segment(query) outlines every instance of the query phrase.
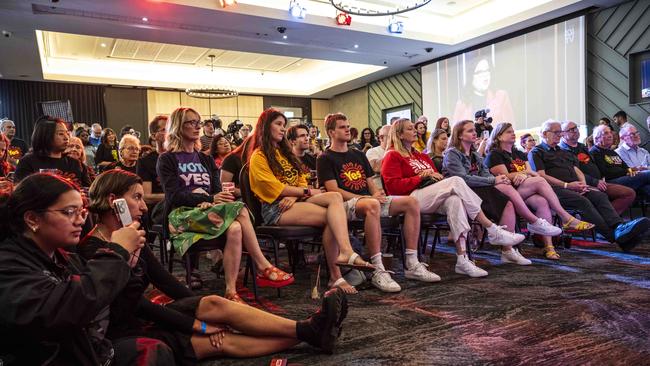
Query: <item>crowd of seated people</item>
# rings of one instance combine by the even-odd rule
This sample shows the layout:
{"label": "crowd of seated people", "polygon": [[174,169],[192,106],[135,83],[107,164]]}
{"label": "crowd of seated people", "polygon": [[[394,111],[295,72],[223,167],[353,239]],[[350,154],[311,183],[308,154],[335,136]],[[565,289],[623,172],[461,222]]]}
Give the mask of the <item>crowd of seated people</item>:
{"label": "crowd of seated people", "polygon": [[[262,112],[255,127],[238,122],[235,133],[221,130],[221,120],[202,120],[199,111],[183,107],[153,119],[148,126],[149,139],[144,146],[129,125],[118,133],[98,125],[74,130],[61,119],[42,117],[35,122],[30,151],[15,137],[16,125],[3,120],[0,137],[0,327],[16,336],[0,345],[0,355],[9,355],[20,365],[54,360],[61,364],[195,364],[198,360],[220,356],[253,357],[279,352],[305,342],[328,353],[333,350],[347,312],[347,297],[359,292],[342,274],[342,268],[368,272],[370,283],[384,293],[403,290],[393,271],[382,263],[382,219],[400,216],[404,250],[404,278],[429,283],[443,280],[418,258],[422,215],[443,215],[449,226],[449,242],[456,250],[455,272],[474,278],[489,275],[467,256],[473,227],[482,227],[490,244],[500,248],[502,264],[532,265],[518,247],[526,237],[516,230],[520,218],[529,232],[540,236],[546,259],[561,259],[551,239],[565,231],[577,232],[593,229],[626,252],[633,249],[650,225],[645,216],[626,220],[621,216],[638,196],[650,194],[650,155],[641,145],[640,132],[619,112],[612,123],[595,126],[591,149],[580,143],[577,123],[548,120],[539,128],[540,144],[529,133],[519,138],[510,122],[491,124],[482,118],[452,123],[445,117],[439,118],[432,133],[427,132],[427,118],[423,116],[415,122],[401,117],[375,131],[365,127],[356,141],[349,119],[342,113],[326,115],[322,134],[315,125],[290,125],[282,112],[271,108]],[[323,249],[329,277],[320,310],[304,321],[294,321],[252,308],[238,295],[236,283],[244,249],[254,263],[256,281],[259,286],[280,287],[294,284],[294,276],[273,265],[261,251],[250,213],[241,201],[240,178],[249,180],[253,198],[259,201],[264,225],[288,226],[301,225],[321,228]],[[198,265],[198,255],[191,250],[201,237],[212,241],[222,252],[225,295],[196,296],[192,290],[204,286],[195,271],[184,285],[164,268],[144,239],[151,222],[162,224],[175,239],[173,249],[190,257],[190,271]],[[364,253],[351,245],[350,223],[363,226]],[[123,227],[112,205],[123,198],[133,222]],[[171,301],[164,307],[146,297],[151,284]],[[211,226],[207,233],[187,235],[189,219]],[[621,142],[615,145],[613,128],[617,129]],[[234,183],[234,190],[225,189],[227,183]],[[556,214],[560,226],[551,225]]]}

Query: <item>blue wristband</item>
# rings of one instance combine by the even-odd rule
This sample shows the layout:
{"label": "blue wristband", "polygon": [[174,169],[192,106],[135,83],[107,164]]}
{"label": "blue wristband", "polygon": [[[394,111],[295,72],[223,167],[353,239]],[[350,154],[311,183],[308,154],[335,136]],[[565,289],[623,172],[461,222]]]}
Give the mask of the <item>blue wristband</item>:
{"label": "blue wristband", "polygon": [[201,321],[201,333],[204,334],[206,333],[206,330],[207,326],[205,322],[203,321]]}

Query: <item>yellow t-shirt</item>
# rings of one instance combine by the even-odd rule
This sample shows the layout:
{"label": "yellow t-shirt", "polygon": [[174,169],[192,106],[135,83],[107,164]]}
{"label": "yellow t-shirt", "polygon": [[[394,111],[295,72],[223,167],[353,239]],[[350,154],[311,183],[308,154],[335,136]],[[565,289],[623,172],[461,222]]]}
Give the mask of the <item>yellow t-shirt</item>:
{"label": "yellow t-shirt", "polygon": [[261,200],[270,204],[277,200],[286,185],[298,187],[307,187],[307,180],[304,172],[299,171],[293,167],[287,159],[281,154],[279,150],[275,149],[276,159],[281,165],[283,170],[282,175],[275,175],[272,170],[265,155],[260,149],[256,149],[250,159],[249,177],[252,192]]}

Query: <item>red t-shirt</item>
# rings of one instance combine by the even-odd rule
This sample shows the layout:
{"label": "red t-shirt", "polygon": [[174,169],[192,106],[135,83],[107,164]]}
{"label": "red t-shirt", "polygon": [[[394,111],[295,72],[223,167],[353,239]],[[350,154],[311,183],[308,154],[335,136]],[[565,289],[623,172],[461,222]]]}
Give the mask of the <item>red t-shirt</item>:
{"label": "red t-shirt", "polygon": [[385,190],[388,195],[408,195],[420,185],[422,179],[418,174],[422,171],[429,169],[436,171],[434,162],[426,155],[416,151],[412,151],[411,155],[407,157],[402,156],[398,151],[391,149],[387,151],[382,163],[381,173],[384,183]]}

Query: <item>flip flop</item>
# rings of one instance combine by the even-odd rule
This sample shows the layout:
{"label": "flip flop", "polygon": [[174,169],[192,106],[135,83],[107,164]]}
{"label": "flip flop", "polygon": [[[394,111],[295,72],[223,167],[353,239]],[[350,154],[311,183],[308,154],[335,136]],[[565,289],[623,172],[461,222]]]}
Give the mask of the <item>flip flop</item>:
{"label": "flip flop", "polygon": [[360,256],[357,253],[353,252],[347,262],[337,262],[336,265],[342,268],[350,268],[359,270],[365,272],[373,272],[377,269],[369,263],[364,261],[363,260],[363,264],[355,264],[355,260]]}
{"label": "flip flop", "polygon": [[[346,280],[342,277],[338,279],[333,283],[327,285],[331,289],[340,289],[343,293],[351,295],[355,295],[358,294],[358,290],[354,287],[356,286],[349,285]],[[348,284],[355,292],[351,293],[346,293],[345,290],[340,286],[344,284],[344,283]]]}

